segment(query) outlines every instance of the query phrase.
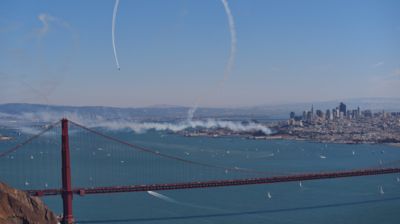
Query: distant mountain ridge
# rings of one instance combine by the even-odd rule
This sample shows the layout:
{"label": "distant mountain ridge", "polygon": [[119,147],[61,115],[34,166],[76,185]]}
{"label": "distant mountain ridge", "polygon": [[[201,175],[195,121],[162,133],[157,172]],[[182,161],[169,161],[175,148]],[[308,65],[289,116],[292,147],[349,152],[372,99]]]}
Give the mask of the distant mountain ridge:
{"label": "distant mountain ridge", "polygon": [[[149,107],[125,108],[102,106],[73,106],[51,105],[36,104],[16,103],[8,103],[6,104],[0,104],[0,117],[11,115],[20,115],[30,113],[53,113],[58,114],[75,113],[87,117],[100,116],[109,119],[138,119],[142,120],[165,119],[186,119],[189,107],[170,105],[156,105]],[[262,116],[269,117],[286,118],[291,110],[299,114],[304,110],[310,110],[313,104],[314,110],[321,109],[321,110],[332,109],[338,106],[340,102],[346,103],[348,109],[355,109],[359,106],[362,110],[369,109],[375,111],[400,111],[400,98],[359,98],[346,100],[315,102],[278,104],[262,105],[248,107],[226,108],[210,108],[202,107],[197,110],[195,116],[198,117],[236,117],[234,116],[257,117]]]}

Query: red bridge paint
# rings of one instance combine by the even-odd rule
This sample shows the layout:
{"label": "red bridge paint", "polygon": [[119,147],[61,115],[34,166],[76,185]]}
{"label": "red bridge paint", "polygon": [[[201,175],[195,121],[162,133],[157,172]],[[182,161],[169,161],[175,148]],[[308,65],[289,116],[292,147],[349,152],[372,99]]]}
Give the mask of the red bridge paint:
{"label": "red bridge paint", "polygon": [[63,214],[62,223],[67,224],[72,224],[74,221],[72,211],[72,199],[73,197],[71,180],[70,157],[69,145],[68,124],[68,119],[61,119],[62,131],[62,145],[61,149],[62,165],[62,172],[61,170],[62,178],[62,189],[60,192],[62,196],[63,202]]}
{"label": "red bridge paint", "polygon": [[[397,173],[400,173],[400,168],[383,168],[381,169],[372,169],[336,172],[307,174],[303,174],[286,176],[281,176],[260,178],[225,180],[220,180],[200,182],[173,183],[165,184],[136,185],[126,186],[94,187],[96,188],[83,188],[73,189],[72,192],[79,195],[92,194],[114,193],[127,192],[153,191],[172,190],[199,188],[204,188],[245,185],[264,184],[268,184],[286,182],[302,181],[322,179],[327,179],[351,177],[363,176],[378,175]],[[59,189],[48,189],[46,190],[30,190],[26,191],[31,195],[36,196],[49,196],[61,194],[63,191]]]}

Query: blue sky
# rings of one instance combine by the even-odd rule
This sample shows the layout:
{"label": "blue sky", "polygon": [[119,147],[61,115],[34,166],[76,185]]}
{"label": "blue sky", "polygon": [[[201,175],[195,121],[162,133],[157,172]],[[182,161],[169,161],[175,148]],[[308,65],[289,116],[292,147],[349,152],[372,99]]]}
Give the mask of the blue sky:
{"label": "blue sky", "polygon": [[[121,70],[116,70],[111,41],[111,23],[114,1],[82,1],[40,0],[36,1],[2,0],[0,6],[0,103],[15,102],[62,104],[73,105],[144,106],[159,104],[193,105],[200,96],[200,106],[241,106],[272,103],[305,102],[364,97],[399,97],[400,90],[400,0],[337,0],[333,1],[307,0],[228,0],[235,22],[238,42],[234,69],[228,80],[217,89],[217,83],[222,79],[230,48],[230,36],[227,18],[221,0],[121,0],[116,23],[116,42]],[[47,20],[48,26],[38,19],[41,14]]]}

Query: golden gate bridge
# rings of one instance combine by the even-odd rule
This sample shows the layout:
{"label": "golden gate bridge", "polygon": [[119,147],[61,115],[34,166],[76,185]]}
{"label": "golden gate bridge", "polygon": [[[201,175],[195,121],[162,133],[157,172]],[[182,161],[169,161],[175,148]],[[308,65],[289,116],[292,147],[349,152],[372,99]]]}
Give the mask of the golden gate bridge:
{"label": "golden gate bridge", "polygon": [[[58,128],[61,125],[61,139],[60,143],[61,153],[61,186],[55,188],[49,187],[46,182],[45,188],[29,189],[23,189],[33,196],[50,196],[61,195],[63,202],[63,216],[61,221],[68,224],[74,222],[72,198],[74,194],[82,196],[88,194],[102,194],[128,192],[175,190],[197,188],[205,188],[275,183],[340,178],[400,173],[400,167],[395,166],[396,163],[392,163],[385,167],[357,169],[328,172],[319,172],[291,173],[279,174],[269,171],[263,171],[234,167],[221,166],[189,160],[181,157],[165,153],[135,144],[123,140],[82,125],[66,119],[61,119],[63,120],[47,126],[44,130],[7,150],[0,152],[0,158],[15,159],[12,154],[34,142],[42,136],[48,136],[59,137]],[[124,184],[112,186],[105,186],[102,182],[101,186],[81,187],[75,187],[72,183],[70,141],[70,136],[69,125],[86,132],[88,135],[84,136],[80,133],[73,133],[77,138],[88,139],[89,134],[99,137],[104,141],[99,143],[102,147],[107,146],[115,151],[119,148],[109,143],[111,142],[131,149],[141,154],[130,155],[124,154],[117,156],[121,164],[125,163],[125,160],[132,156],[149,162],[144,164],[142,176],[149,177],[151,173],[145,167],[153,167],[154,163],[164,163],[159,159],[170,160],[183,165],[174,168],[184,176],[174,180],[166,179],[160,180],[156,179],[150,180],[145,180],[142,178],[138,178],[141,182],[133,184],[125,184],[134,180],[127,176],[122,177]],[[206,176],[198,169],[193,170],[187,169],[188,165],[208,170],[210,176]],[[168,173],[164,168],[157,168],[157,172],[163,176],[163,172]],[[114,173],[121,173],[121,170],[110,168]],[[25,188],[30,186],[30,182],[25,181]],[[74,143],[72,143],[77,151],[81,149]],[[51,145],[51,141],[47,138],[46,143]],[[57,130],[51,135],[47,134],[53,130]],[[103,151],[103,148],[98,147],[97,151]],[[107,153],[106,156],[111,158],[111,153]],[[101,176],[108,176],[105,174],[97,174]],[[30,159],[35,158],[31,154]],[[129,173],[135,172],[130,169]],[[15,171],[11,166],[10,170]],[[96,155],[93,150],[92,155]],[[39,154],[43,154],[42,150]]]}

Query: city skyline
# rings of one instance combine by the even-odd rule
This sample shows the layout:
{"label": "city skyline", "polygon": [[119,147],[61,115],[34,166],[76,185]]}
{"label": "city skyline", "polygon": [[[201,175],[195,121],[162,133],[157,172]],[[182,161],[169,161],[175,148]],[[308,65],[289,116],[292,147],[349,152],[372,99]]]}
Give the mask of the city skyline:
{"label": "city skyline", "polygon": [[235,20],[238,41],[236,62],[229,78],[219,90],[213,91],[222,77],[229,54],[230,40],[228,24],[221,1],[171,1],[168,5],[160,1],[125,1],[121,0],[116,27],[116,35],[121,71],[115,69],[111,43],[111,20],[114,1],[57,2],[45,1],[40,2],[4,1],[0,2],[0,39],[1,43],[0,64],[0,103],[16,102],[67,105],[95,105],[133,107],[168,104],[173,105],[192,106],[199,97],[203,98],[199,105],[216,107],[322,101],[364,97],[397,97],[400,93],[400,42],[400,16],[397,12],[400,1],[339,1],[324,3],[316,1],[299,2],[289,1],[228,1]]}

